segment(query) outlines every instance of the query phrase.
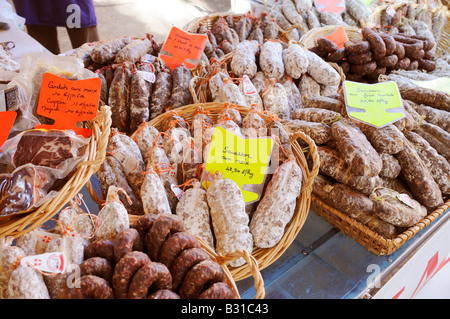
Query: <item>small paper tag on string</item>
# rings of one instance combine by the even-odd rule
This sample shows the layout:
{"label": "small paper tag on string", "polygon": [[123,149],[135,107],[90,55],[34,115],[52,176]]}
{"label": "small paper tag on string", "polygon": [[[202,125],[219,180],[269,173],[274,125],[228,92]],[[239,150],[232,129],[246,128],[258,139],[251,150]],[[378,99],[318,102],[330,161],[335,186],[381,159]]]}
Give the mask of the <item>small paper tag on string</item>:
{"label": "small paper tag on string", "polygon": [[247,75],[243,75],[243,84],[244,94],[247,95],[251,95],[256,94],[256,89],[252,82],[250,80],[248,76]]}
{"label": "small paper tag on string", "polygon": [[159,55],[160,59],[172,70],[183,64],[189,69],[195,68],[200,58],[205,46],[207,38],[206,34],[196,34],[187,32],[176,27],[172,26],[166,39]]}
{"label": "small paper tag on string", "polygon": [[396,13],[395,9],[391,6],[390,6],[386,9],[386,13],[392,17],[394,17]]}
{"label": "small paper tag on string", "polygon": [[5,112],[0,112],[0,124],[1,122],[0,129],[0,152],[1,150],[3,145],[6,141],[7,140],[17,115],[18,114],[14,111],[7,111]]}
{"label": "small paper tag on string", "polygon": [[412,208],[415,208],[414,202],[411,199],[407,194],[401,193],[403,194],[397,194],[396,197],[402,202]]}
{"label": "small paper tag on string", "polygon": [[91,136],[93,130],[84,128],[80,128],[75,125],[79,122],[90,120],[97,116],[100,94],[101,82],[101,78],[95,78],[72,81],[46,72],[42,77],[42,81],[37,108],[37,114],[54,120],[56,122],[51,125],[37,125],[35,129],[45,129],[72,130],[77,134],[87,137]]}
{"label": "small paper tag on string", "polygon": [[141,71],[137,71],[142,78],[148,82],[153,83],[155,82],[156,78],[154,73],[153,72]]}
{"label": "small paper tag on string", "polygon": [[173,193],[176,197],[179,201],[183,195],[183,192],[181,188],[177,187],[176,186],[178,185],[171,184],[171,186],[170,186]]}
{"label": "small paper tag on string", "polygon": [[37,255],[27,256],[23,257],[20,262],[22,266],[26,266],[31,267],[45,273],[63,273],[66,269],[67,265],[67,261],[64,253],[60,252],[55,252],[51,253],[46,253]]}
{"label": "small paper tag on string", "polygon": [[52,240],[57,238],[61,235],[48,232],[38,230],[37,232],[36,230],[36,235],[40,240],[43,244],[47,244],[48,243]]}

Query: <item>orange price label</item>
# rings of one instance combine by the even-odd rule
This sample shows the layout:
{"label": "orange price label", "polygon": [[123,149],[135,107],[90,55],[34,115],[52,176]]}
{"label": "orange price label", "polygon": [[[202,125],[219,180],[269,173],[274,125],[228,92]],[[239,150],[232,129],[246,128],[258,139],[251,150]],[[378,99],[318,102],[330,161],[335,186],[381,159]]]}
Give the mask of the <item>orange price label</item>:
{"label": "orange price label", "polygon": [[335,31],[329,35],[325,36],[324,37],[335,43],[338,47],[340,49],[344,47],[344,43],[348,41],[349,40],[343,27],[342,26],[338,28]]}
{"label": "orange price label", "polygon": [[184,31],[174,26],[173,25],[164,43],[163,47],[159,56],[167,65],[172,70],[183,64],[189,69],[194,69],[202,53],[207,40],[207,36],[203,34],[195,34]]}
{"label": "orange price label", "polygon": [[17,114],[15,111],[6,111],[4,112],[0,112],[0,124],[1,122],[0,129],[0,151],[3,144],[4,144],[8,137],[12,127],[16,118]]}
{"label": "orange price label", "polygon": [[37,109],[37,114],[55,120],[54,124],[50,125],[37,125],[35,129],[47,129],[72,130],[76,133],[85,137],[89,137],[92,133],[92,129],[79,128],[75,125],[81,121],[86,121],[96,117],[98,109],[100,95],[101,79],[97,78],[71,81],[49,73],[45,73],[42,78],[41,89]]}
{"label": "orange price label", "polygon": [[315,5],[317,9],[319,12],[324,11],[332,13],[340,14],[346,9],[345,4],[345,0],[314,0]]}

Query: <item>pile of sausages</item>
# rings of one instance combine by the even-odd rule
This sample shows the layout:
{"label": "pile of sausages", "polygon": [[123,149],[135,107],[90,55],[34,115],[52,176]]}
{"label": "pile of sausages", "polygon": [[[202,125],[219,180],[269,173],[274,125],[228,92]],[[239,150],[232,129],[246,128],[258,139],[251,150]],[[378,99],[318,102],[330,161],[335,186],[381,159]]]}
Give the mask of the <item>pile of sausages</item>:
{"label": "pile of sausages", "polygon": [[174,215],[162,215],[148,214],[141,217],[133,223],[131,227],[119,232],[113,240],[103,239],[98,239],[90,243],[86,248],[84,254],[84,261],[80,264],[81,274],[79,288],[70,289],[69,298],[74,299],[223,299],[237,299],[236,295],[227,282],[227,278],[223,269],[217,262],[213,261],[201,247],[200,243],[196,237],[187,231],[181,219]]}
{"label": "pile of sausages", "polygon": [[362,40],[348,40],[340,50],[337,45],[324,37],[316,39],[317,45],[309,49],[329,62],[338,63],[346,76],[347,80],[361,82],[377,82],[379,74],[388,74],[393,70],[423,70],[430,72],[437,68],[433,59],[433,49],[435,45],[434,39],[424,37],[419,35],[391,34],[382,32],[378,32],[365,26],[362,30]]}

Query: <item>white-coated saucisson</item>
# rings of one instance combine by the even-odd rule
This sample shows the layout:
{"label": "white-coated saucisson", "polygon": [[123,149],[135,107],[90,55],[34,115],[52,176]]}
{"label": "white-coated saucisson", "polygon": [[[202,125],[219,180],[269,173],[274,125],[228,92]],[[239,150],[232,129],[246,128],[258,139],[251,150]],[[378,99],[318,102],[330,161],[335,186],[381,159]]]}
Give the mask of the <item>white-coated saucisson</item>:
{"label": "white-coated saucisson", "polygon": [[277,169],[268,185],[263,197],[254,214],[250,223],[250,230],[253,236],[255,246],[262,248],[270,248],[276,245],[281,239],[285,231],[285,227],[291,220],[294,214],[297,199],[300,194],[302,185],[302,170],[293,158],[285,162]]}
{"label": "white-coated saucisson", "polygon": [[[233,253],[238,250],[244,250],[251,253],[253,246],[253,238],[249,230],[249,217],[245,210],[245,202],[241,191],[238,185],[230,179],[223,178],[220,174],[216,173],[213,181],[207,189],[207,199],[210,210],[213,229],[216,240],[216,250],[218,254],[225,255],[229,253]],[[243,257],[233,260],[229,264],[233,267],[237,267],[246,263]]]}
{"label": "white-coated saucisson", "polygon": [[184,191],[176,208],[176,215],[181,217],[187,230],[188,231],[205,241],[210,247],[214,247],[214,239],[211,226],[209,209],[207,201],[206,192],[201,186],[200,182],[197,179],[192,182],[192,187]]}

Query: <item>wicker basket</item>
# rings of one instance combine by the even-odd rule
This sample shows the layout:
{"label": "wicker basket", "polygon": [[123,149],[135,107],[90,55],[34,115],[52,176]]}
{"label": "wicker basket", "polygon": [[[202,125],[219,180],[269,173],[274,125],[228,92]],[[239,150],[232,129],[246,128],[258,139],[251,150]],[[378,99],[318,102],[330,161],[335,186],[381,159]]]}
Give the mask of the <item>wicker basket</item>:
{"label": "wicker basket", "polygon": [[[211,69],[206,72],[192,72],[193,76],[189,84],[189,88],[192,96],[194,104],[201,103],[207,103],[207,84],[210,76],[212,75],[213,69],[222,63],[226,63],[230,61],[232,57],[232,53],[228,53],[223,56],[217,61],[210,61],[210,67]],[[189,32],[196,32],[200,24],[204,24],[207,29],[210,30],[219,17],[231,16],[235,19],[241,18],[244,14],[226,13],[218,13],[196,18],[183,28]],[[287,43],[293,40],[289,34],[290,30],[284,30],[279,26],[278,40]]]}
{"label": "wicker basket", "polygon": [[310,30],[301,37],[300,42],[308,49],[313,47],[317,45],[316,40],[319,37],[323,36],[327,36],[334,32],[334,31],[340,27],[343,27],[346,33],[349,40],[354,40],[363,39],[358,27],[346,26],[330,25],[325,27],[315,28]]}
{"label": "wicker basket", "polygon": [[[299,165],[303,171],[304,185],[298,198],[294,215],[291,221],[287,226],[284,234],[280,242],[272,248],[268,249],[255,248],[252,252],[252,256],[256,261],[258,266],[261,270],[270,265],[279,258],[290,245],[296,237],[306,220],[309,210],[311,201],[312,185],[314,179],[318,172],[319,164],[319,159],[317,149],[315,143],[304,133],[298,132],[291,137],[292,151]],[[207,110],[214,121],[225,105],[225,103],[210,103],[189,105],[176,109],[176,112],[188,122],[191,122],[193,116],[198,106],[202,106],[206,112]],[[253,271],[247,264],[239,267],[230,267],[230,271],[236,281],[249,277]],[[308,168],[308,164],[305,156],[296,139],[303,139],[309,146],[308,150],[310,153],[313,164],[311,169]],[[225,264],[237,257],[234,253],[233,255],[219,256],[220,263]],[[158,128],[164,119],[164,114],[149,122],[149,124]],[[244,106],[236,106],[243,117],[248,113],[250,109]],[[268,124],[270,120],[269,117],[263,114],[262,117]]]}
{"label": "wicker basket", "polygon": [[332,225],[337,228],[363,246],[368,250],[380,256],[385,255],[389,255],[401,247],[405,243],[430,224],[450,208],[450,199],[437,209],[429,214],[413,226],[402,232],[396,237],[392,239],[386,239],[354,219],[323,202],[320,198],[313,194],[312,199],[311,208],[320,216]]}
{"label": "wicker basket", "polygon": [[92,129],[92,135],[88,147],[88,156],[86,160],[78,165],[76,171],[61,189],[59,190],[57,195],[34,211],[26,214],[21,214],[6,221],[0,223],[0,237],[4,237],[9,236],[18,237],[35,228],[40,226],[49,220],[61,210],[70,200],[76,196],[83,187],[89,180],[92,175],[96,173],[105,157],[111,123],[111,112],[109,106],[104,106],[99,111],[97,117],[89,122]]}
{"label": "wicker basket", "polygon": [[[440,1],[436,1],[437,7],[432,9],[432,12],[437,12],[435,11],[441,10],[445,12],[447,18],[446,23],[441,33],[441,36],[437,44],[435,56],[437,57],[441,56],[444,52],[448,52],[448,48],[450,44],[450,9],[445,5],[443,5]],[[379,6],[373,10],[372,14],[372,18],[376,26],[380,26],[380,18],[383,11],[390,6],[395,10],[406,4],[404,3],[397,3],[399,4],[385,5]],[[414,7],[418,7],[418,4],[414,4]]]}
{"label": "wicker basket", "polygon": [[[216,21],[221,17],[228,16],[232,16],[235,20],[240,18],[245,14],[239,14],[227,12],[223,12],[221,13],[217,13],[197,18],[192,21],[185,26],[184,30],[188,32],[196,32],[200,24],[204,24],[207,29],[210,30]],[[283,30],[280,26],[279,28],[278,39],[285,42],[289,42],[292,38],[289,34],[290,30]]]}

